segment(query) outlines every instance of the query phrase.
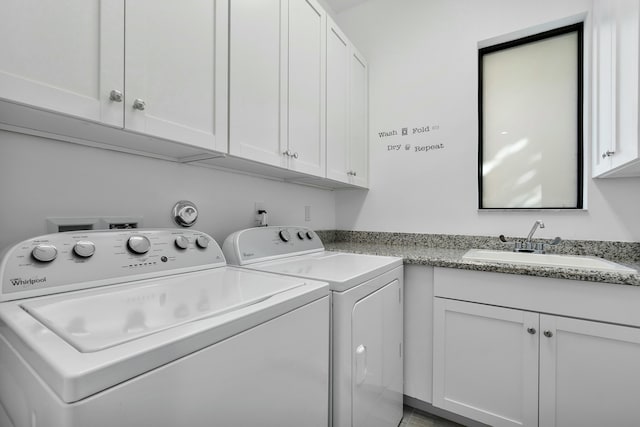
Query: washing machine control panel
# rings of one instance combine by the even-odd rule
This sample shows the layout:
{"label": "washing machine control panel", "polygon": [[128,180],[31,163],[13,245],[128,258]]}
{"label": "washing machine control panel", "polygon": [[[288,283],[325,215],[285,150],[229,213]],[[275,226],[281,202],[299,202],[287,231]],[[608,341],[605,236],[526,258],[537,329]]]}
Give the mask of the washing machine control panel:
{"label": "washing machine control panel", "polygon": [[292,226],[271,226],[267,227],[257,227],[239,231],[229,236],[223,244],[223,251],[229,264],[236,265],[242,265],[301,254],[323,251],[324,247],[321,240],[314,231],[304,227]]}
{"label": "washing machine control panel", "polygon": [[221,249],[209,235],[195,230],[171,229],[133,229],[129,230],[112,230],[78,231],[50,234],[23,241],[5,251],[0,262],[0,301],[10,300],[119,283],[139,279],[158,277],[171,274],[225,266],[226,262]]}

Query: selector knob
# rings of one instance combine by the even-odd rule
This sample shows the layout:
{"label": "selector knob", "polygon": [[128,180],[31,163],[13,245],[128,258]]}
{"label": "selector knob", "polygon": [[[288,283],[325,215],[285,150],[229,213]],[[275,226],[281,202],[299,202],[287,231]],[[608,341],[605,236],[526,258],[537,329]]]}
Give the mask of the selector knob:
{"label": "selector knob", "polygon": [[196,242],[197,246],[203,249],[207,248],[208,247],[210,242],[208,238],[204,236],[199,236],[196,238]]}
{"label": "selector knob", "polygon": [[300,240],[304,240],[306,236],[305,232],[301,231],[298,231],[297,234]]}
{"label": "selector knob", "polygon": [[128,238],[127,244],[129,249],[136,254],[144,254],[148,252],[150,248],[151,244],[149,240],[146,236],[139,235],[135,235]]}
{"label": "selector knob", "polygon": [[78,256],[82,258],[88,258],[92,256],[95,252],[95,244],[90,241],[78,241],[73,248],[74,253]]}
{"label": "selector knob", "polygon": [[50,262],[54,260],[57,256],[57,250],[54,245],[46,244],[39,244],[33,249],[31,253],[34,259],[41,262]]}
{"label": "selector knob", "polygon": [[311,240],[314,238],[314,235],[312,231],[307,231],[306,234],[307,238]]}
{"label": "selector knob", "polygon": [[189,240],[184,236],[177,236],[175,240],[175,246],[179,249],[187,249],[189,242]]}
{"label": "selector knob", "polygon": [[282,241],[285,242],[289,242],[291,237],[290,238],[290,233],[286,230],[280,230],[279,232],[279,236]]}

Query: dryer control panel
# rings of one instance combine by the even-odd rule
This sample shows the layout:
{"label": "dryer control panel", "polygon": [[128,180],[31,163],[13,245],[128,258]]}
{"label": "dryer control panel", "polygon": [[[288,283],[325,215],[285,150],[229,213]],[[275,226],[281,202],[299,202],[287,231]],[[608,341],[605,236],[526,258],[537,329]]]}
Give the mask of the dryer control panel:
{"label": "dryer control panel", "polygon": [[308,228],[296,226],[271,226],[250,228],[236,232],[227,237],[223,244],[223,252],[230,265],[243,265],[297,255],[323,251],[324,247],[321,240],[315,232]]}
{"label": "dryer control panel", "polygon": [[0,262],[0,301],[11,300],[107,285],[142,279],[219,267],[227,264],[218,244],[207,234],[193,230],[175,229],[134,229],[130,230],[105,230],[68,232],[45,235],[23,241],[5,251]]}

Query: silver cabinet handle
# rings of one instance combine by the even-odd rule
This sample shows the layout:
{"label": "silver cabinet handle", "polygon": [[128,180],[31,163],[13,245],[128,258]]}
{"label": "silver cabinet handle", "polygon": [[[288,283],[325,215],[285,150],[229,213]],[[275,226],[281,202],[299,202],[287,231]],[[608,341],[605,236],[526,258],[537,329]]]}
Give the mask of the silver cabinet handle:
{"label": "silver cabinet handle", "polygon": [[113,89],[110,93],[109,99],[112,101],[117,102],[122,102],[123,100],[123,94],[121,91]]}
{"label": "silver cabinet handle", "polygon": [[602,158],[604,159],[604,158],[612,156],[614,153],[615,155],[615,151],[606,151],[606,152],[602,154]]}
{"label": "silver cabinet handle", "polygon": [[543,332],[544,336],[549,338],[553,336],[553,333],[551,331],[547,330]]}
{"label": "silver cabinet handle", "polygon": [[286,150],[282,153],[282,154],[286,156],[291,157],[291,153],[289,149],[288,149]]}
{"label": "silver cabinet handle", "polygon": [[298,159],[299,156],[297,152],[294,152],[292,155],[292,156],[294,159]]}
{"label": "silver cabinet handle", "polygon": [[526,329],[528,333],[533,335],[536,334],[536,329],[531,327]]}
{"label": "silver cabinet handle", "polygon": [[145,110],[146,106],[146,102],[143,100],[139,98],[138,98],[134,100],[133,104],[133,108],[137,110],[141,111]]}

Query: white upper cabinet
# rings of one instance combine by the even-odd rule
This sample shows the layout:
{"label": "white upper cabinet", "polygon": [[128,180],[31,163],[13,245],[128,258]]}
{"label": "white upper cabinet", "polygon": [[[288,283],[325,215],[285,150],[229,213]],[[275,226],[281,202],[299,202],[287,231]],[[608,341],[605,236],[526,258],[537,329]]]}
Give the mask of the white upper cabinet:
{"label": "white upper cabinet", "polygon": [[328,19],[327,28],[327,85],[326,89],[327,105],[326,129],[327,159],[327,178],[333,179],[343,182],[349,182],[349,170],[349,97],[350,42],[330,18]]}
{"label": "white upper cabinet", "polygon": [[126,129],[206,148],[213,149],[215,141],[215,72],[214,65],[216,13],[214,0],[182,0],[178,2],[166,0],[126,0],[125,80],[124,115]]}
{"label": "white upper cabinet", "polygon": [[229,91],[229,125],[230,153],[245,158],[277,166],[287,167],[287,157],[282,154],[286,151],[286,141],[282,137],[283,129],[286,129],[286,103],[286,81],[281,73],[286,64],[286,53],[281,48],[285,41],[281,28],[287,20],[286,0],[234,0],[230,2]]}
{"label": "white upper cabinet", "polygon": [[325,176],[325,25],[326,13],[315,1],[305,0],[289,0],[288,50],[289,54],[288,63],[288,145],[290,161],[289,167],[297,171],[318,176]]}
{"label": "white upper cabinet", "polygon": [[350,62],[351,87],[350,92],[350,158],[351,177],[350,182],[356,185],[364,187],[368,186],[368,71],[367,64],[362,56],[352,46]]}
{"label": "white upper cabinet", "polygon": [[324,121],[324,74],[325,12],[316,2],[309,0],[232,0],[230,4],[230,30],[229,125],[230,154],[316,176],[324,176],[325,160]]}
{"label": "white upper cabinet", "polygon": [[122,105],[110,100],[110,91],[124,91],[124,1],[76,0],[67,0],[63,2],[44,2],[32,0],[3,0],[0,4],[0,15],[4,17],[0,32],[0,98],[15,103],[37,107],[119,127],[123,126]]}
{"label": "white upper cabinet", "polygon": [[326,91],[327,107],[326,139],[327,143],[327,178],[363,187],[368,185],[368,99],[367,66],[365,61],[333,21],[328,18],[327,31],[327,87]]}
{"label": "white upper cabinet", "polygon": [[[170,156],[193,153],[187,148],[167,148],[166,142],[155,149],[146,137],[151,136],[207,150],[226,151],[226,133],[217,131],[216,123],[226,124],[226,4],[212,0],[159,1],[143,0],[112,1],[86,0],[66,0],[62,2],[38,2],[31,0],[5,0],[0,5],[0,13],[6,20],[0,28],[0,99],[3,103],[3,123],[33,129],[59,137],[65,135],[77,143],[83,139],[128,147],[121,140],[131,139],[145,152],[161,151]],[[133,132],[117,134],[103,128],[91,128],[69,121],[69,116]],[[31,110],[32,120],[19,123],[20,113],[6,109],[8,105],[35,107]],[[42,111],[61,114],[57,122],[53,116],[43,116]]]}
{"label": "white upper cabinet", "polygon": [[640,176],[639,104],[640,12],[640,3],[636,0],[594,0],[593,21],[593,57],[594,61],[593,92],[593,141],[592,160],[594,177],[613,177]]}

